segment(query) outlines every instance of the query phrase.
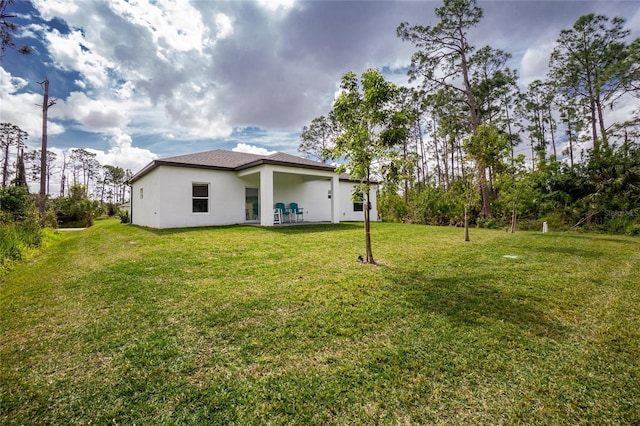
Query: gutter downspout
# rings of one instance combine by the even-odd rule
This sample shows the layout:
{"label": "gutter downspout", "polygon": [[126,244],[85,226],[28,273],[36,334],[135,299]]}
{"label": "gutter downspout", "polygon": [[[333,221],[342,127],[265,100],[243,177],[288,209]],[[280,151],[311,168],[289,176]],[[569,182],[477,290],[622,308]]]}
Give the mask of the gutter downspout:
{"label": "gutter downspout", "polygon": [[129,200],[130,205],[129,220],[128,224],[133,224],[133,188],[132,184],[128,181],[124,183],[130,188],[130,202]]}

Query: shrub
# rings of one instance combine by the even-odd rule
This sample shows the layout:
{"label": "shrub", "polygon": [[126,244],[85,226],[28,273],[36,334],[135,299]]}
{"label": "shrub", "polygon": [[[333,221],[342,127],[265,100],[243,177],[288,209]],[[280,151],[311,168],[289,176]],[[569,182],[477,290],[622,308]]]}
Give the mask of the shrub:
{"label": "shrub", "polygon": [[62,197],[50,200],[51,207],[53,208],[57,217],[57,222],[66,227],[88,227],[92,225],[94,218],[103,213],[103,208],[98,200],[91,200],[86,197],[83,186],[73,185],[70,190],[70,195],[67,197]]}
{"label": "shrub", "polygon": [[20,221],[25,219],[28,213],[29,204],[32,204],[29,196],[27,187],[19,186],[9,186],[0,190],[0,210],[10,215],[12,221]]}
{"label": "shrub", "polygon": [[506,225],[504,222],[499,219],[492,217],[484,219],[482,218],[477,218],[477,225],[479,228],[496,229],[504,228]]}
{"label": "shrub", "polygon": [[4,265],[7,260],[19,260],[22,256],[23,245],[20,239],[14,223],[7,223],[3,224],[0,224],[0,264]]}
{"label": "shrub", "polygon": [[120,210],[119,209],[118,214],[120,218],[120,222],[124,224],[128,224],[129,222],[129,212],[126,210]]}
{"label": "shrub", "polygon": [[4,268],[8,261],[23,259],[26,252],[40,246],[42,242],[42,232],[39,223],[39,218],[33,197],[29,196],[27,188],[11,186],[0,190],[0,270]]}

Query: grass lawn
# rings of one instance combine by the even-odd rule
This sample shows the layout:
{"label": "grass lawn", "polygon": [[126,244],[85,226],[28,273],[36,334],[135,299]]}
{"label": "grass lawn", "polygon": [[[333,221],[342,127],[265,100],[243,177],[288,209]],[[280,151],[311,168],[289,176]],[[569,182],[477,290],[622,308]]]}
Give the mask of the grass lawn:
{"label": "grass lawn", "polygon": [[234,227],[156,231],[118,224],[117,220],[105,220],[84,231],[58,233],[46,252],[0,278],[0,424],[493,424],[640,424],[640,239],[607,235],[519,233],[472,229],[471,242],[464,243],[462,229],[378,223],[372,225],[373,252],[381,266],[362,265],[356,259],[365,250],[361,224],[326,225],[274,228]]}

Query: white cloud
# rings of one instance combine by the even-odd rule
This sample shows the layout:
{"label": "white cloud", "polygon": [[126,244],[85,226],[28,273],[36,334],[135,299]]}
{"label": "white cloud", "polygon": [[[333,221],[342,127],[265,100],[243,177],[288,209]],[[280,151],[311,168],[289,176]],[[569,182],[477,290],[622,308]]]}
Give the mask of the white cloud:
{"label": "white cloud", "polygon": [[75,15],[79,9],[79,5],[73,2],[70,2],[66,0],[33,0],[35,6],[38,10],[43,18],[47,20],[50,20],[56,17]]}
{"label": "white cloud", "polygon": [[295,0],[258,0],[258,4],[264,8],[272,12],[286,12],[292,8],[295,4]]}
{"label": "white cloud", "polygon": [[265,148],[243,143],[238,143],[237,146],[232,149],[232,151],[237,152],[248,153],[260,155],[270,155],[275,153],[275,151],[270,151]]}
{"label": "white cloud", "polygon": [[152,2],[141,0],[135,0],[130,2],[116,1],[111,1],[109,5],[112,10],[123,18],[150,31],[159,52],[166,53],[170,51],[185,51],[194,50],[201,52],[204,45],[209,43],[208,29],[204,25],[199,11],[186,2],[174,0],[160,0],[156,2]]}
{"label": "white cloud", "polygon": [[76,30],[64,35],[55,29],[46,33],[46,38],[49,45],[49,49],[57,67],[63,70],[79,72],[93,87],[101,87],[108,83],[108,71],[116,66],[107,59],[94,52],[94,45],[84,37],[82,31]]}
{"label": "white cloud", "polygon": [[60,113],[54,112],[57,116],[62,116],[70,120],[75,120],[86,131],[100,132],[115,128],[121,128],[125,127],[127,123],[127,119],[120,105],[113,102],[107,99],[100,99],[96,100],[88,98],[84,93],[78,92],[72,92],[65,102],[65,104]]}
{"label": "white cloud", "polygon": [[2,93],[13,94],[22,88],[27,85],[27,81],[21,78],[13,76],[2,67],[0,65],[0,90]]}
{"label": "white cloud", "polygon": [[93,149],[89,151],[96,153],[96,159],[103,165],[112,165],[125,169],[129,169],[134,173],[141,169],[147,164],[159,156],[146,149],[139,148],[132,145],[132,137],[120,130],[115,129],[109,141],[110,149],[106,152]]}
{"label": "white cloud", "polygon": [[218,13],[215,15],[216,35],[216,39],[223,39],[227,37],[233,33],[233,26],[231,18],[227,15],[223,13]]}
{"label": "white cloud", "polygon": [[520,84],[524,87],[528,86],[533,80],[544,80],[548,69],[548,61],[554,46],[553,42],[544,43],[538,44],[534,47],[529,47],[525,52],[520,63]]}

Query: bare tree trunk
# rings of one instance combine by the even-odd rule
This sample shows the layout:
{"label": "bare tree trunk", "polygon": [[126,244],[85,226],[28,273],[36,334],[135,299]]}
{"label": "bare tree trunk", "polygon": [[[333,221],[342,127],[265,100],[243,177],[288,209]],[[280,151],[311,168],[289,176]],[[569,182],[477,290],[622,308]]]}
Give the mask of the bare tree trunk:
{"label": "bare tree trunk", "polygon": [[555,134],[554,136],[555,131],[551,108],[550,104],[548,109],[549,119],[549,123],[550,127],[551,139],[554,157],[555,157],[554,160],[557,161],[557,155],[555,139]]}
{"label": "bare tree trunk", "polygon": [[9,154],[10,138],[9,134],[7,134],[7,138],[4,155],[3,170],[2,184],[2,188],[6,187],[8,182],[9,168]]}
{"label": "bare tree trunk", "polygon": [[375,264],[374,258],[372,253],[370,221],[370,190],[367,190],[365,197],[365,202],[363,208],[364,212],[365,226],[365,234],[366,256],[366,263],[371,264]]}
{"label": "bare tree trunk", "polygon": [[605,148],[608,146],[607,134],[603,116],[602,107],[600,99],[596,98],[596,104],[597,108],[598,120],[600,128],[601,136],[601,141]]}
{"label": "bare tree trunk", "polygon": [[443,178],[442,177],[442,170],[440,164],[440,157],[438,147],[438,141],[437,136],[434,129],[434,148],[436,163],[436,171],[438,178],[438,184],[442,187]]}
{"label": "bare tree trunk", "polygon": [[46,189],[46,176],[47,172],[46,169],[47,135],[47,115],[49,107],[55,104],[55,100],[50,101],[48,92],[49,88],[49,82],[46,77],[45,80],[40,83],[44,88],[44,93],[42,109],[43,112],[42,117],[42,139],[41,152],[40,175],[39,207],[41,226],[45,227],[45,211]]}
{"label": "bare tree trunk", "polygon": [[489,218],[492,214],[491,210],[490,197],[489,189],[486,176],[486,170],[482,164],[478,163],[477,168],[478,185],[479,185],[482,198],[482,214],[483,218]]}
{"label": "bare tree trunk", "polygon": [[505,109],[506,113],[507,123],[511,153],[511,165],[513,168],[514,164],[514,148],[512,131],[510,118],[509,115],[509,105],[505,103]]}
{"label": "bare tree trunk", "polygon": [[455,139],[453,136],[451,139],[451,174],[452,178],[451,181],[455,181]]}
{"label": "bare tree trunk", "polygon": [[445,189],[449,190],[450,186],[449,172],[448,165],[448,144],[445,138],[443,138],[443,150],[444,148],[443,157],[444,173]]}
{"label": "bare tree trunk", "polygon": [[594,96],[590,92],[589,99],[590,103],[591,123],[591,127],[593,142],[593,149],[596,156],[599,156],[599,142],[598,142],[596,126],[597,126],[596,119],[596,106]]}
{"label": "bare tree trunk", "polygon": [[470,242],[469,233],[469,208],[468,204],[465,204],[464,215],[464,241],[468,242],[469,240]]}

